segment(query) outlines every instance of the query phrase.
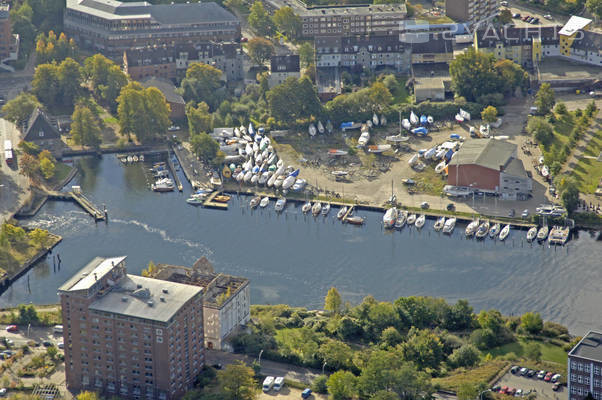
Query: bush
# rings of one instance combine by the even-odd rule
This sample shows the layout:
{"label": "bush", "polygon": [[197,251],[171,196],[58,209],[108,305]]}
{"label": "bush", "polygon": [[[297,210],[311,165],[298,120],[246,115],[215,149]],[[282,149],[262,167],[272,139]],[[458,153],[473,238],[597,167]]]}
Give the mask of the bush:
{"label": "bush", "polygon": [[560,324],[554,322],[546,321],[543,326],[542,335],[549,337],[556,338],[566,337],[569,333],[568,328]]}
{"label": "bush", "polygon": [[311,386],[311,388],[314,392],[322,394],[327,394],[328,392],[327,382],[328,378],[326,375],[319,375],[313,382]]}
{"label": "bush", "polygon": [[473,344],[467,344],[453,351],[453,353],[449,356],[449,360],[451,364],[457,367],[469,367],[473,366],[478,363],[480,356],[480,352]]}

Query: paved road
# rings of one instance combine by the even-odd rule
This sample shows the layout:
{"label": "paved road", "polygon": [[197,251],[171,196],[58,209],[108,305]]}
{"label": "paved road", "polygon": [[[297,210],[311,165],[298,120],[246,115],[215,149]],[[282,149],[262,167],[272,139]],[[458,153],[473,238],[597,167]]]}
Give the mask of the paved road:
{"label": "paved road", "polygon": [[[9,166],[4,158],[3,147],[2,148],[2,155],[0,163],[0,224],[7,220],[11,216],[26,202],[30,195],[30,186],[29,179],[19,173],[17,165],[18,158],[14,159],[12,166]],[[4,140],[10,139],[14,148],[21,141],[21,134],[15,125],[5,120],[0,118],[0,146],[4,145]]]}
{"label": "paved road", "polygon": [[0,95],[4,96],[7,101],[14,98],[19,94],[25,89],[30,89],[32,76],[16,76],[12,74],[0,74]]}
{"label": "paved road", "polygon": [[[281,363],[263,359],[261,361],[261,373],[265,375],[278,376],[282,376],[288,379],[305,383],[310,384],[316,377],[320,375],[320,371],[296,366],[289,364]],[[236,354],[214,350],[206,350],[206,362],[210,365],[218,363],[225,364],[230,364],[237,360],[241,360],[250,365],[256,358],[250,357],[246,355]]]}

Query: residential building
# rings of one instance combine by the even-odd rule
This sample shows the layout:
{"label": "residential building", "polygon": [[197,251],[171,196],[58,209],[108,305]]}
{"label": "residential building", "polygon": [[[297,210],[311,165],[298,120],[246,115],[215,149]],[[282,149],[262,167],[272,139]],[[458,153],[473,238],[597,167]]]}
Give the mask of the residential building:
{"label": "residential building", "polygon": [[157,279],[204,287],[203,304],[203,309],[205,344],[206,349],[226,349],[228,337],[240,327],[248,323],[250,319],[250,293],[249,280],[245,278],[232,276],[215,272],[207,258],[203,257],[194,263],[192,267],[177,266],[161,264],[157,266],[158,270],[153,276]]}
{"label": "residential building", "polygon": [[184,119],[186,117],[185,110],[186,103],[181,95],[176,92],[176,87],[171,80],[157,77],[152,77],[141,80],[142,87],[154,87],[161,91],[170,107],[170,114],[169,116],[172,121]]}
{"label": "residential building", "polygon": [[183,78],[190,63],[199,62],[211,65],[219,69],[223,72],[223,78],[226,82],[243,80],[244,75],[243,67],[244,55],[240,43],[234,42],[219,43],[213,42],[206,42],[193,45],[180,45],[175,47],[175,57],[177,74],[179,78]]}
{"label": "residential building", "polygon": [[415,99],[419,102],[427,100],[436,101],[443,101],[447,97],[452,97],[453,93],[451,89],[451,78],[449,72],[449,65],[446,63],[430,63],[428,64],[414,64],[412,67],[412,74]]}
{"label": "residential building", "polygon": [[0,3],[0,68],[11,72],[15,69],[5,63],[17,60],[18,56],[19,40],[18,35],[12,34],[10,18],[10,5],[6,3]]}
{"label": "residential building", "polygon": [[338,37],[328,36],[316,37],[314,41],[317,67],[342,67],[354,70],[376,70],[389,68],[400,73],[408,73],[410,68],[410,46],[400,42],[398,35],[388,36],[355,35]]}
{"label": "residential building", "polygon": [[466,187],[484,192],[499,194],[502,198],[509,199],[526,198],[532,193],[532,181],[527,174],[521,161],[517,157],[517,146],[507,141],[492,139],[468,139],[451,160],[448,166],[448,185],[462,187]]}
{"label": "residential building", "polygon": [[47,148],[56,141],[60,141],[60,133],[50,119],[48,115],[39,108],[36,108],[30,116],[24,128],[24,141],[32,142],[43,148]]}
{"label": "residential building", "polygon": [[446,15],[458,22],[466,22],[472,25],[488,22],[499,14],[499,4],[498,0],[445,0]]}
{"label": "residential building", "polygon": [[270,73],[268,81],[269,87],[271,88],[282,83],[291,76],[299,80],[300,76],[300,62],[299,55],[285,55],[283,56],[273,56],[270,61]]}
{"label": "residential building", "polygon": [[591,331],[590,330],[568,354],[567,381],[568,400],[584,400],[590,392],[594,399],[598,400],[602,399],[602,333]]}
{"label": "residential building", "polygon": [[431,64],[448,63],[452,61],[454,57],[454,39],[443,33],[407,33],[402,36],[402,41],[411,47],[411,64]]}
{"label": "residential building", "polygon": [[578,16],[571,16],[567,22],[559,32],[560,38],[559,42],[561,55],[567,57],[571,57],[571,51],[576,40],[582,36],[582,32],[592,25],[592,20]]}
{"label": "residential building", "polygon": [[68,389],[75,392],[86,390],[96,391],[107,397],[115,396],[130,399],[165,400],[178,399],[190,388],[204,364],[203,327],[203,291],[201,287],[160,280],[127,274],[125,262],[126,256],[108,258],[96,257],[58,289],[62,309],[66,382]]}
{"label": "residential building", "polygon": [[474,45],[475,49],[492,54],[497,60],[508,59],[526,68],[532,68],[540,63],[544,57],[559,56],[558,46],[560,26],[547,26],[534,28],[528,27],[506,27],[498,28],[491,26],[486,27],[486,28],[476,31],[474,37]]}
{"label": "residential building", "polygon": [[151,77],[154,77],[172,80],[176,79],[176,66],[173,48],[163,47],[147,47],[128,50],[123,52],[123,69],[125,73],[129,75],[131,79],[138,81]]}
{"label": "residential building", "polygon": [[570,53],[569,58],[573,60],[598,66],[598,67],[602,68],[602,33],[598,32],[583,30],[581,33],[581,37],[573,41],[570,47]]}
{"label": "residential building", "polygon": [[117,0],[67,0],[64,16],[64,28],[68,36],[73,37],[82,47],[100,52],[111,58],[121,58],[124,51],[138,47],[186,44],[194,44],[210,41],[235,41],[240,39],[240,22],[233,14],[213,2],[190,2],[174,4],[151,4],[147,2],[121,2]]}

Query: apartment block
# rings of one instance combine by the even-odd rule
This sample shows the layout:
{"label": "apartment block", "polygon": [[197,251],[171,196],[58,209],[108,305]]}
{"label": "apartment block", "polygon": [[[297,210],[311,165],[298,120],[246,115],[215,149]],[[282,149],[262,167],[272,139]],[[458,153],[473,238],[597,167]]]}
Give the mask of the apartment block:
{"label": "apartment block", "polygon": [[189,389],[204,364],[203,303],[203,288],[199,287],[127,274],[125,262],[126,256],[108,258],[96,257],[57,290],[61,301],[64,332],[66,385],[70,391],[94,390],[106,397],[115,396],[128,399],[167,400],[179,398]]}
{"label": "apartment block", "polygon": [[215,272],[212,266],[207,259],[203,257],[195,262],[192,267],[178,266],[162,264],[158,265],[158,270],[153,276],[157,279],[186,284],[199,286],[204,288],[203,301],[203,309],[205,344],[205,348],[222,350],[227,347],[227,338],[240,327],[249,322],[250,318],[250,288],[248,279]]}
{"label": "apartment block", "polygon": [[596,400],[602,399],[602,333],[590,331],[583,338],[568,354],[567,384],[568,388],[568,400],[584,400],[590,392]]}
{"label": "apartment block", "polygon": [[268,81],[270,88],[283,83],[287,78],[292,77],[299,79],[300,77],[300,60],[299,55],[286,55],[284,56],[273,56],[270,61],[270,75]]}
{"label": "apartment block", "polygon": [[105,56],[117,59],[122,57],[123,51],[139,47],[185,44],[193,44],[210,41],[236,41],[240,39],[240,22],[233,14],[213,2],[190,2],[175,4],[151,4],[147,2],[122,2],[115,0],[67,0],[64,16],[64,28],[68,36],[73,37],[82,47],[103,53]]}
{"label": "apartment block", "polygon": [[446,0],[445,3],[446,15],[458,22],[466,22],[472,25],[481,23],[485,23],[491,20],[499,14],[499,2],[496,0]]}

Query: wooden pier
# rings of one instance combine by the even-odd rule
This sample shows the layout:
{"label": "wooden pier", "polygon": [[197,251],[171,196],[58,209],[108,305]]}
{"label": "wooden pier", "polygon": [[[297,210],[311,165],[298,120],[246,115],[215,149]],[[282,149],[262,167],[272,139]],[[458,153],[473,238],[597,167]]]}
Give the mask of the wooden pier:
{"label": "wooden pier", "polygon": [[97,221],[106,220],[106,211],[102,211],[95,207],[93,203],[84,196],[83,194],[74,192],[48,192],[48,198],[50,199],[68,201],[74,201],[83,209],[88,213]]}
{"label": "wooden pier", "polygon": [[354,206],[352,205],[348,205],[348,209],[347,211],[341,220],[343,224],[347,222],[347,218],[351,216],[353,212],[354,208]]}
{"label": "wooden pier", "polygon": [[225,210],[228,209],[228,204],[214,201],[215,197],[221,194],[221,191],[213,191],[215,192],[211,193],[203,203],[204,208],[213,208]]}
{"label": "wooden pier", "polygon": [[167,164],[171,174],[172,174],[175,183],[180,193],[183,191],[183,186],[177,174],[174,166],[171,159],[169,151],[168,150],[167,157]]}

